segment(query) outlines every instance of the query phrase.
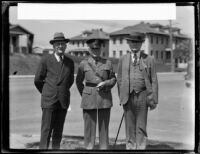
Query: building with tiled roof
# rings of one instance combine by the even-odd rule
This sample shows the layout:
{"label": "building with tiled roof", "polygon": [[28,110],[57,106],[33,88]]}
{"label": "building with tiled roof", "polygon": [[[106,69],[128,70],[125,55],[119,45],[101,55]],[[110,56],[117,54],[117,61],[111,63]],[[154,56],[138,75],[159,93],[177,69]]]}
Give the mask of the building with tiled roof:
{"label": "building with tiled roof", "polygon": [[11,24],[9,26],[10,42],[9,47],[10,45],[10,53],[18,52],[19,53],[32,53],[32,48],[34,36],[34,34],[28,30],[23,27],[19,25],[15,25]]}
{"label": "building with tiled roof", "polygon": [[[118,58],[130,51],[129,47],[125,38],[128,34],[129,35],[134,32],[141,32],[145,34],[145,40],[142,46],[142,50],[146,53],[154,56],[157,62],[166,63],[170,63],[171,59],[171,53],[169,45],[169,40],[170,34],[169,36],[170,27],[168,26],[164,26],[160,24],[153,24],[141,22],[140,23],[133,26],[128,26],[120,30],[110,33],[109,52],[109,57],[114,57]],[[173,37],[172,45],[173,49],[175,48],[177,44],[184,40],[190,40],[190,38],[180,32],[180,28],[174,27],[172,27]]]}
{"label": "building with tiled roof", "polygon": [[67,52],[72,55],[81,56],[85,56],[89,54],[88,47],[87,42],[86,44],[87,39],[93,36],[97,38],[101,38],[105,40],[104,44],[102,46],[102,53],[101,53],[103,57],[108,57],[109,53],[108,51],[109,47],[109,37],[108,33],[105,32],[101,29],[92,29],[91,31],[85,30],[87,31],[81,32],[83,33],[74,37],[70,38],[70,41],[68,45]]}

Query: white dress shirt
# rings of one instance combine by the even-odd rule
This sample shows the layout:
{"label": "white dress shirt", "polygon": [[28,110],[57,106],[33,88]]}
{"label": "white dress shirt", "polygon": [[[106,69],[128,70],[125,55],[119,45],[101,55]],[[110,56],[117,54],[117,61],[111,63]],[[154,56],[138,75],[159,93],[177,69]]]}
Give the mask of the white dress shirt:
{"label": "white dress shirt", "polygon": [[[54,54],[56,59],[59,63],[61,61],[60,56],[58,56],[55,52]],[[63,60],[63,55],[61,56],[62,58]]]}
{"label": "white dress shirt", "polygon": [[[132,51],[131,54],[131,58],[133,63],[135,60],[135,56],[133,55],[135,55]],[[140,55],[140,52],[138,52],[136,53],[137,57],[137,63],[138,63]]]}

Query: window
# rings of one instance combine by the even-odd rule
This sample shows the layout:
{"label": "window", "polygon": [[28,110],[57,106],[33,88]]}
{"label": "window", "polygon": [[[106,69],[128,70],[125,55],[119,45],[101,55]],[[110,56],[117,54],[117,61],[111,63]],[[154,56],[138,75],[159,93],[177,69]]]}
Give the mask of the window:
{"label": "window", "polygon": [[102,55],[103,55],[104,58],[105,56],[105,52],[104,51]]}
{"label": "window", "polygon": [[157,35],[156,40],[156,44],[160,43],[159,42],[159,37]]}
{"label": "window", "polygon": [[114,37],[113,42],[113,44],[116,44],[116,39]]}
{"label": "window", "polygon": [[116,51],[114,49],[113,53],[113,57],[116,57]]}
{"label": "window", "polygon": [[171,57],[171,53],[170,52],[166,52],[166,59],[170,59]]}
{"label": "window", "polygon": [[151,36],[151,44],[153,44],[153,36]]}
{"label": "window", "polygon": [[166,38],[166,45],[168,45],[169,38]]}
{"label": "window", "polygon": [[187,59],[184,59],[184,63],[187,63]]}
{"label": "window", "polygon": [[105,47],[105,43],[102,43],[102,47]]}
{"label": "window", "polygon": [[121,49],[120,52],[120,58],[123,54],[123,51]]}
{"label": "window", "polygon": [[152,49],[150,55],[153,56],[153,51]]}
{"label": "window", "polygon": [[161,44],[163,44],[164,40],[163,36],[162,38],[161,36]]}
{"label": "window", "polygon": [[77,42],[77,46],[79,47],[79,42]]}
{"label": "window", "polygon": [[158,51],[156,51],[156,59],[158,59]]}
{"label": "window", "polygon": [[82,46],[84,46],[84,41],[82,41]]}
{"label": "window", "polygon": [[163,51],[161,51],[161,59],[163,59]]}
{"label": "window", "polygon": [[123,39],[121,37],[119,41],[120,41],[120,45],[121,44],[123,43]]}

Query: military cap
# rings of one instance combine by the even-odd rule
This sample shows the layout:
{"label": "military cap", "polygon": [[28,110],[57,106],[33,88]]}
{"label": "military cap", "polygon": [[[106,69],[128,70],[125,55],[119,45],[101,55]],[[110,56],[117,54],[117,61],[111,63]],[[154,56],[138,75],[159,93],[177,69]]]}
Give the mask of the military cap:
{"label": "military cap", "polygon": [[145,34],[143,33],[136,32],[132,33],[124,39],[132,41],[143,42],[145,39]]}
{"label": "military cap", "polygon": [[91,43],[93,40],[101,40],[102,41],[109,40],[109,37],[103,32],[98,30],[94,30],[96,31],[92,31],[94,32],[90,35],[89,36],[86,41],[87,44]]}
{"label": "military cap", "polygon": [[53,44],[54,42],[61,41],[65,41],[66,43],[70,41],[69,39],[65,38],[63,33],[61,32],[56,32],[54,35],[54,37],[51,41],[50,39],[50,44]]}

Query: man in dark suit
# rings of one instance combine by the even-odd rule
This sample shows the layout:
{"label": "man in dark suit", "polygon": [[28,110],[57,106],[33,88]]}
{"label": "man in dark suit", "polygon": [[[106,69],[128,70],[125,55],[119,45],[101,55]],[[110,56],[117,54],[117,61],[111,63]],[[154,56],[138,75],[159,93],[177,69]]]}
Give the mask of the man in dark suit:
{"label": "man in dark suit", "polygon": [[130,48],[131,52],[121,58],[119,62],[117,79],[119,96],[120,98],[120,102],[123,106],[125,118],[126,143],[126,149],[146,149],[146,142],[147,134],[146,130],[147,122],[147,116],[148,106],[151,110],[156,108],[158,101],[158,84],[156,71],[155,66],[154,58],[144,53],[141,49],[142,43],[144,42],[145,36],[143,33],[134,33],[126,38]]}
{"label": "man in dark suit", "polygon": [[64,55],[65,50],[67,46],[66,47],[66,43],[70,40],[65,38],[63,33],[54,33],[54,39],[49,42],[52,44],[55,52],[46,56],[43,56],[39,65],[35,76],[34,83],[36,87],[41,94],[42,121],[41,128],[40,149],[48,149],[51,136],[52,136],[52,149],[60,149],[60,144],[62,137],[64,123],[66,115],[70,102],[70,92],[69,90],[72,85],[74,81],[74,62],[68,57]]}
{"label": "man in dark suit", "polygon": [[[82,97],[81,106],[83,110],[84,128],[84,143],[86,149],[93,149],[95,144],[96,132],[96,125],[98,120],[99,130],[99,139],[100,149],[108,149],[109,143],[109,127],[110,115],[111,107],[113,106],[112,99],[111,88],[115,85],[116,81],[115,73],[114,73],[111,61],[107,59],[101,57],[101,52],[103,43],[105,39],[94,33],[89,36],[87,43],[90,49],[90,56],[86,59],[81,62],[78,69],[76,81],[77,87]],[[85,85],[83,82],[85,79]]]}

